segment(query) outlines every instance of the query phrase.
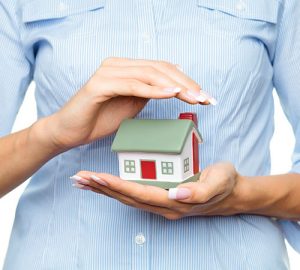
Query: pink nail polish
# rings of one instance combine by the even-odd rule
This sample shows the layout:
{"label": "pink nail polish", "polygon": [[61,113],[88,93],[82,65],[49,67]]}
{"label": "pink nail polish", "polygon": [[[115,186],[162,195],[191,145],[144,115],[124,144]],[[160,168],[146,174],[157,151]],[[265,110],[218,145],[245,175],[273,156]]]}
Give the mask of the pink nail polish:
{"label": "pink nail polish", "polygon": [[76,181],[80,184],[87,185],[91,182],[89,180],[85,179],[82,178],[82,179]]}
{"label": "pink nail polish", "polygon": [[208,100],[208,97],[204,95],[200,92],[201,93],[195,92],[192,90],[188,90],[187,93],[199,102],[204,102]]}
{"label": "pink nail polish", "polygon": [[104,186],[108,186],[108,185],[105,181],[94,175],[89,176],[92,178],[90,179],[92,179],[99,184]]}
{"label": "pink nail polish", "polygon": [[187,98],[185,99],[190,100],[194,102],[198,102],[198,100],[192,95],[187,92],[186,93],[182,92],[181,95],[181,96]]}
{"label": "pink nail polish", "polygon": [[191,195],[191,190],[186,188],[179,188],[176,195],[176,199],[182,200],[185,199],[189,198]]}
{"label": "pink nail polish", "polygon": [[215,105],[214,106],[218,104],[217,100],[214,98],[212,97],[208,99],[211,105]]}
{"label": "pink nail polish", "polygon": [[92,188],[88,186],[85,186],[80,189],[85,190],[92,191]]}
{"label": "pink nail polish", "polygon": [[77,175],[74,175],[69,178],[72,180],[78,181],[83,179],[83,178]]}
{"label": "pink nail polish", "polygon": [[179,93],[181,90],[181,88],[177,87],[171,87],[167,88],[164,88],[163,91],[170,93]]}
{"label": "pink nail polish", "polygon": [[218,103],[216,99],[206,92],[202,90],[201,90],[200,94],[206,97],[208,101],[209,101],[211,105],[217,105],[217,103]]}
{"label": "pink nail polish", "polygon": [[92,190],[91,187],[84,185],[83,185],[79,183],[75,183],[71,185],[74,187],[82,190]]}
{"label": "pink nail polish", "polygon": [[71,185],[76,188],[81,189],[85,187],[84,185],[78,183],[75,183]]}
{"label": "pink nail polish", "polygon": [[181,200],[188,199],[191,195],[192,194],[190,189],[186,188],[171,188],[169,191],[168,195],[169,199],[174,199]]}

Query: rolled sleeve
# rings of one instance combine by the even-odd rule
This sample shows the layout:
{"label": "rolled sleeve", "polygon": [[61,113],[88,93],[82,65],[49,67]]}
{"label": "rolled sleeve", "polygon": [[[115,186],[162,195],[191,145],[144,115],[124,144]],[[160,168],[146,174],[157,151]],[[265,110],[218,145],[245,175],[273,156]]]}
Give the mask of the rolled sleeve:
{"label": "rolled sleeve", "polygon": [[16,116],[24,98],[27,89],[32,79],[32,66],[26,57],[25,51],[20,40],[19,27],[15,10],[15,1],[7,0],[0,1],[0,106],[1,110],[0,115],[0,136],[7,135],[11,130]]}
{"label": "rolled sleeve", "polygon": [[[290,170],[291,173],[300,173],[300,7],[299,0],[283,0],[282,3],[281,17],[275,55],[273,64],[274,68],[274,85],[280,99],[281,104],[286,116],[292,126],[296,141],[292,157],[292,167]],[[279,222],[287,240],[292,245],[294,249],[300,252],[300,226],[298,222],[293,222],[285,220],[280,220]]]}

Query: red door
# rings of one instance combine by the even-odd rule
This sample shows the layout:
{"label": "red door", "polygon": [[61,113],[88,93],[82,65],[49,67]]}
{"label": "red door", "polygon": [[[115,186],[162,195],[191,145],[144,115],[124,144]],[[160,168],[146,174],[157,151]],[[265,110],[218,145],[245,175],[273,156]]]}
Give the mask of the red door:
{"label": "red door", "polygon": [[155,161],[143,161],[142,159],[141,164],[141,175],[143,179],[156,179],[156,170]]}

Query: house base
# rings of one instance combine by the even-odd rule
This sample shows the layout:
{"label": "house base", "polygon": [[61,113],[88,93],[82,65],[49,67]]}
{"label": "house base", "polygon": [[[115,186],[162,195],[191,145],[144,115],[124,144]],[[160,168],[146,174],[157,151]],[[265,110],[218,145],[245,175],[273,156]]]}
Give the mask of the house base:
{"label": "house base", "polygon": [[189,182],[195,182],[199,179],[200,175],[200,172],[196,174],[183,181],[175,182],[170,182],[151,180],[146,180],[148,181],[142,180],[128,180],[126,181],[130,181],[141,184],[154,186],[159,187],[164,189],[168,189],[177,187],[178,185]]}

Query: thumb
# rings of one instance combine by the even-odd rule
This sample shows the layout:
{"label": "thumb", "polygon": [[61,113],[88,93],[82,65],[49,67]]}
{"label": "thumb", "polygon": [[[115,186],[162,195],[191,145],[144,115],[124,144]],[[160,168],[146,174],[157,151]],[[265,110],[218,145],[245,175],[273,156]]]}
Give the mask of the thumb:
{"label": "thumb", "polygon": [[199,182],[187,183],[186,183],[170,189],[168,195],[169,199],[177,200],[182,202],[189,203],[205,203],[221,192],[217,186],[218,185],[211,184],[213,183],[203,181],[203,182],[197,181]]}

